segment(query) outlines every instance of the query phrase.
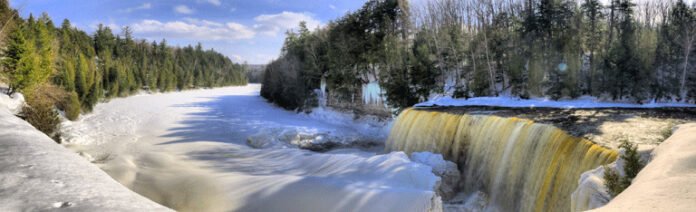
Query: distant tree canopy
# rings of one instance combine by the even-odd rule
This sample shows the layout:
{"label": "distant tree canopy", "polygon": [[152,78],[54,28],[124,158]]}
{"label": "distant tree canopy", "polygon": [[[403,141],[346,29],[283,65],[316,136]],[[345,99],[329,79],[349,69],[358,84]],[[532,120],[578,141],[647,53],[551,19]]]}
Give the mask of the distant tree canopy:
{"label": "distant tree canopy", "polygon": [[90,35],[72,26],[69,20],[65,20],[57,28],[45,12],[37,19],[32,15],[25,20],[19,17],[16,11],[10,8],[7,0],[2,0],[0,6],[0,18],[3,18],[3,35],[6,48],[3,52],[1,75],[5,77],[10,87],[9,92],[21,91],[28,97],[34,95],[38,87],[49,84],[56,85],[65,100],[54,104],[71,107],[60,109],[68,110],[72,119],[81,111],[90,111],[100,99],[126,96],[141,90],[161,91],[162,92],[195,88],[247,84],[245,66],[233,62],[225,56],[212,50],[204,50],[201,45],[181,47],[170,47],[165,40],[158,42],[150,42],[134,39],[132,30],[127,27],[121,29],[121,34],[115,35],[109,27],[99,25],[94,34]]}
{"label": "distant tree canopy", "polygon": [[373,78],[377,79],[390,106],[399,109],[427,99],[432,94],[445,94],[457,97],[464,97],[509,95],[524,98],[532,97],[571,98],[589,95],[611,100],[643,103],[649,101],[671,101],[696,102],[696,72],[694,55],[696,35],[696,7],[679,0],[642,1],[639,5],[630,0],[612,0],[605,4],[598,0],[439,0],[427,1],[421,5],[410,5],[404,0],[370,0],[360,9],[313,31],[301,25],[299,30],[289,32],[281,56],[268,66],[263,82],[262,96],[288,109],[306,108],[316,105],[315,91],[324,79],[327,89],[346,102],[355,101],[355,96],[360,96],[361,86]]}

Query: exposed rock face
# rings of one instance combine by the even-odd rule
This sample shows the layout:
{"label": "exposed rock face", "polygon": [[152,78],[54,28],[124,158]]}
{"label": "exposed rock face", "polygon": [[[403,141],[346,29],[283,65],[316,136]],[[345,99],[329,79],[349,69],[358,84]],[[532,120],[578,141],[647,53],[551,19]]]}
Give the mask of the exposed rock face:
{"label": "exposed rock face", "polygon": [[655,211],[656,208],[660,211],[693,211],[696,207],[696,122],[679,126],[673,135],[653,151],[653,159],[637,176],[633,181],[632,185],[610,202],[604,207],[597,209],[597,211]]}

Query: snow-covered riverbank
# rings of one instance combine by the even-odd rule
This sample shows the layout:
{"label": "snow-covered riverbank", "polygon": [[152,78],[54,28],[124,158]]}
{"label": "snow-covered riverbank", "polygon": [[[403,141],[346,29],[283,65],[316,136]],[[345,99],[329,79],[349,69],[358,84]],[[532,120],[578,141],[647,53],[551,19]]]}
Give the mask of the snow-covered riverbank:
{"label": "snow-covered riverbank", "polygon": [[402,153],[379,154],[354,149],[344,149],[322,154],[284,145],[260,149],[250,148],[246,140],[251,136],[277,129],[294,132],[298,134],[329,135],[358,141],[380,139],[382,130],[369,130],[371,125],[348,123],[344,120],[335,121],[336,115],[319,116],[299,114],[273,106],[257,95],[260,85],[137,96],[114,100],[97,106],[92,113],[75,122],[65,122],[63,132],[68,147],[92,160],[113,177],[133,190],[158,202],[176,209],[190,210],[301,211],[422,211],[438,207],[439,202],[433,190],[439,178],[432,174],[430,167],[412,162]]}
{"label": "snow-covered riverbank", "polygon": [[2,104],[0,104],[0,211],[47,211],[61,209],[72,211],[168,211],[170,210],[153,202],[127,189],[112,179],[98,168],[69,150],[64,148],[26,122],[15,116]]}
{"label": "snow-covered riverbank", "polygon": [[449,97],[439,97],[415,105],[415,107],[455,107],[478,106],[504,107],[515,108],[548,108],[571,109],[588,109],[611,108],[645,109],[654,108],[695,108],[696,104],[680,103],[676,102],[666,103],[651,102],[644,104],[638,104],[626,102],[616,102],[602,101],[594,97],[588,96],[583,96],[576,99],[554,100],[546,98],[540,98],[522,99],[514,97],[508,97],[502,96],[500,97],[478,97],[466,99],[457,99]]}

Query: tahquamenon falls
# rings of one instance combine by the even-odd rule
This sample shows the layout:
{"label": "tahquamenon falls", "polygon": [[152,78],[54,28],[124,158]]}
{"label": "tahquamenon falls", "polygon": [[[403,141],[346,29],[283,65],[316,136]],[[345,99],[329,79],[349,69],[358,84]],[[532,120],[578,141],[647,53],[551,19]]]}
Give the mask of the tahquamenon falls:
{"label": "tahquamenon falls", "polygon": [[456,163],[461,171],[459,190],[468,195],[483,192],[487,197],[486,211],[570,211],[571,204],[570,195],[577,188],[579,176],[584,172],[614,161],[618,155],[616,151],[605,148],[588,140],[571,136],[562,130],[550,125],[535,123],[529,120],[482,115],[453,114],[445,112],[438,112],[416,109],[407,109],[400,114],[393,127],[386,145],[386,151],[403,151],[407,153],[427,151],[443,154],[445,158]]}

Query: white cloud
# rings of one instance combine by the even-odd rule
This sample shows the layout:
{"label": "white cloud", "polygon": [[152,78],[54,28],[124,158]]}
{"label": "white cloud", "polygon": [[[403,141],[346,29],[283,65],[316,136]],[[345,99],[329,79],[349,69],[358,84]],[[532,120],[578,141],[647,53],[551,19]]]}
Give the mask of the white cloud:
{"label": "white cloud", "polygon": [[220,6],[221,4],[221,0],[204,0],[207,2],[211,4],[216,6]]}
{"label": "white cloud", "polygon": [[310,30],[317,28],[321,24],[320,21],[313,18],[311,14],[307,13],[298,13],[285,11],[277,14],[263,14],[258,16],[254,18],[255,22],[254,29],[259,33],[269,36],[276,36],[290,29],[295,29],[302,21],[306,22],[307,26]]}
{"label": "white cloud", "polygon": [[336,10],[337,9],[335,5],[329,5],[329,8],[333,10]]}
{"label": "white cloud", "polygon": [[233,22],[221,23],[212,21],[188,18],[181,21],[162,22],[155,20],[143,20],[132,25],[134,32],[138,35],[154,39],[165,38],[184,39],[200,41],[240,40],[253,38],[256,33],[251,29],[241,24]]}
{"label": "white cloud", "polygon": [[185,14],[193,14],[194,12],[194,10],[189,7],[185,5],[179,5],[173,8],[176,13]]}
{"label": "white cloud", "polygon": [[147,10],[152,8],[152,4],[150,3],[142,3],[144,4],[134,7],[128,8],[121,10],[120,11],[120,12],[129,13],[140,10]]}

